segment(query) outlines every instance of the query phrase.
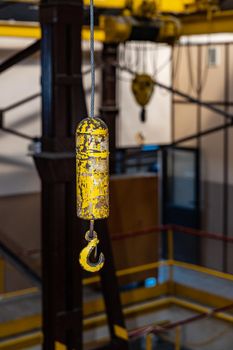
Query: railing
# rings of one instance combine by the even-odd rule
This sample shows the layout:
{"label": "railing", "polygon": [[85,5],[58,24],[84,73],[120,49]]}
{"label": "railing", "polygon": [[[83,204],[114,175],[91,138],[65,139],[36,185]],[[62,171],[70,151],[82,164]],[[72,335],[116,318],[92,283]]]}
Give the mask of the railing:
{"label": "railing", "polygon": [[[174,267],[179,267],[190,270],[206,274],[214,277],[221,278],[226,280],[233,281],[233,275],[229,273],[224,272],[206,267],[193,264],[181,261],[174,260],[174,232],[177,232],[192,236],[195,236],[212,240],[217,241],[233,244],[233,238],[224,236],[220,234],[212,233],[205,231],[197,230],[181,226],[175,225],[166,225],[164,226],[158,226],[138,231],[130,232],[126,234],[120,234],[112,236],[112,241],[119,241],[144,236],[150,234],[158,234],[162,233],[167,235],[167,259],[154,262],[145,265],[132,267],[125,269],[117,271],[116,273],[119,278],[125,276],[156,269],[166,266],[169,267],[169,279],[172,280],[174,273]],[[84,285],[91,285],[100,282],[100,276],[93,276],[95,277],[86,278],[82,281]],[[11,260],[17,259],[14,253],[11,255],[9,251],[7,251],[8,248],[2,244],[0,247]],[[39,250],[28,251],[28,254],[39,254],[42,252]],[[15,263],[20,265],[20,259]],[[4,279],[1,276],[0,281]],[[2,275],[0,271],[0,276]]]}
{"label": "railing", "polygon": [[[12,105],[6,107],[2,109],[0,109],[0,130],[18,137],[37,142],[40,139],[37,137],[33,137],[18,131],[8,128],[4,126],[4,114],[27,103],[32,101],[40,97],[41,95],[40,93],[36,93],[12,104]],[[37,41],[31,45],[23,50],[17,53],[11,57],[0,64],[0,74],[34,54],[40,50],[40,41]]]}
{"label": "railing", "polygon": [[[196,312],[196,315],[180,321],[156,326],[153,325],[139,328],[128,333],[130,341],[141,337],[146,337],[146,350],[152,349],[153,335],[158,335],[162,336],[171,330],[175,330],[175,350],[181,350],[181,337],[182,327],[197,321],[212,317],[233,324],[233,315],[226,312],[233,310],[233,301],[229,300],[223,305],[211,308],[184,300],[173,295],[175,267],[180,267],[190,271],[195,271],[210,276],[233,282],[233,275],[231,274],[201,266],[175,260],[174,251],[174,233],[179,232],[183,234],[200,237],[229,244],[233,244],[233,238],[228,238],[224,236],[204,231],[200,231],[175,225],[167,225],[165,226],[154,227],[136,232],[129,232],[125,235],[120,234],[113,237],[113,241],[120,241],[134,238],[150,234],[167,235],[167,258],[141,266],[130,267],[116,272],[119,279],[124,276],[136,274],[145,271],[150,271],[154,272],[165,267],[169,270],[167,283],[159,284],[152,288],[144,289],[144,293],[140,288],[132,291],[122,292],[122,302],[126,316],[132,315],[132,312],[135,313],[152,310],[159,307],[167,307],[170,305],[176,305]],[[96,325],[95,314],[98,314],[98,322],[105,322],[106,318],[104,314],[104,305],[102,300],[98,299],[84,304],[84,316],[88,318],[84,322],[84,326],[89,327]],[[94,285],[100,281],[99,275],[93,277],[83,279],[83,286],[89,286]],[[135,303],[134,310],[126,308],[131,305],[133,299]],[[0,276],[3,272],[0,265]],[[38,332],[34,335],[38,338]],[[0,277],[0,282],[4,278]],[[146,305],[140,303],[144,301]]]}
{"label": "railing", "polygon": [[[5,264],[4,259],[8,261],[18,268],[17,269],[24,273],[38,285],[41,285],[41,280],[37,273],[33,270],[28,262],[21,258],[21,255],[18,249],[11,250],[6,242],[1,236],[0,238],[0,251],[1,255],[0,260],[0,293],[4,291],[4,279]],[[40,139],[37,137],[32,137],[21,132],[8,128],[4,126],[4,114],[19,107],[40,97],[40,92],[27,97],[8,106],[0,110],[0,130],[18,137],[33,141],[37,141]],[[12,56],[0,64],[0,74],[6,71],[15,65],[34,54],[40,50],[40,41],[37,41],[28,47]]]}

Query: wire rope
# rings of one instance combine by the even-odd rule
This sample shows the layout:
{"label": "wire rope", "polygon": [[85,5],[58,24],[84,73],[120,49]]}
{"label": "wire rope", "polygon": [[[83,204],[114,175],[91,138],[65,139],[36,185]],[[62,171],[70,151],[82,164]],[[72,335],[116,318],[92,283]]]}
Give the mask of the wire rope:
{"label": "wire rope", "polygon": [[90,112],[90,117],[93,118],[94,118],[95,114],[95,51],[94,32],[94,0],[90,0],[90,54],[91,74],[91,93]]}

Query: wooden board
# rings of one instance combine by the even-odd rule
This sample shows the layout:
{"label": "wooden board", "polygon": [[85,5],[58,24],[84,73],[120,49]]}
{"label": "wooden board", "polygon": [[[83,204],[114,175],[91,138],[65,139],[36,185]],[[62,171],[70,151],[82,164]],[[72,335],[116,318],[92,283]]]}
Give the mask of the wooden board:
{"label": "wooden board", "polygon": [[[144,174],[146,175],[128,176],[115,176],[110,179],[110,217],[108,221],[109,233],[113,237],[119,234],[126,234],[130,232],[138,231],[157,226],[159,221],[158,206],[158,178],[152,174]],[[113,249],[117,270],[119,270],[135,266],[147,264],[158,260],[158,234],[148,234],[143,236],[117,241],[113,241]],[[152,271],[138,274],[121,279],[121,283],[129,283],[135,281],[140,281],[151,276],[156,276],[156,272]]]}

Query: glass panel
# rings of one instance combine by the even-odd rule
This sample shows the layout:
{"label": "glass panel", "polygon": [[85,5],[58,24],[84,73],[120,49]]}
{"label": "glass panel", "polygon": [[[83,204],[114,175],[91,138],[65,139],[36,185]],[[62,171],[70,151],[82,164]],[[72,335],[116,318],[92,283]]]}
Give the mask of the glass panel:
{"label": "glass panel", "polygon": [[115,155],[116,163],[115,174],[128,174],[143,173],[149,172],[158,173],[158,167],[157,152],[158,146],[148,146],[141,148],[135,148],[121,149],[117,150]]}
{"label": "glass panel", "polygon": [[194,208],[196,200],[195,176],[195,172],[196,164],[195,166],[196,158],[196,153],[188,150],[179,150],[175,149],[168,152],[168,173],[169,195],[169,201],[170,205],[178,207]]}

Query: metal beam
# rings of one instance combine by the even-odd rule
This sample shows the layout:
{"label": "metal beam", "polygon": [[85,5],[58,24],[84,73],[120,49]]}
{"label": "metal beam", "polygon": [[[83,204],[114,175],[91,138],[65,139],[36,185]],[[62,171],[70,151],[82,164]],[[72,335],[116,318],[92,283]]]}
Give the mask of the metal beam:
{"label": "metal beam", "polygon": [[218,132],[229,128],[233,126],[233,123],[225,123],[225,124],[212,128],[206,130],[183,138],[176,140],[167,146],[163,147],[165,148],[169,148],[180,145],[182,143],[188,142],[196,139],[202,137]]}
{"label": "metal beam", "polygon": [[[27,23],[9,24],[9,22],[5,21],[4,22],[0,22],[0,36],[7,37],[17,37],[37,39],[41,39],[41,29],[39,25],[35,23]],[[95,40],[97,41],[104,42],[105,40],[105,32],[102,30],[96,27],[95,32]],[[90,33],[89,28],[85,27],[83,27],[82,32],[82,39],[86,41],[89,41],[90,37]]]}
{"label": "metal beam", "polygon": [[[149,40],[156,42],[158,41],[170,43],[172,38],[174,40],[182,36],[219,33],[233,33],[233,13],[232,9],[227,11],[219,11],[213,12],[208,16],[206,12],[199,14],[187,14],[184,16],[176,15],[176,17],[168,16],[159,16],[153,20],[155,24],[151,23],[145,27],[138,21],[137,29],[140,33],[145,32],[145,28],[147,28]],[[106,26],[98,25],[95,30],[95,40],[102,42],[108,42],[112,37],[116,38],[114,41],[122,42],[120,41],[130,40],[130,36],[133,31],[133,25],[130,21],[130,17],[124,17],[111,16],[103,14],[102,19],[102,24],[104,23],[103,19],[105,18]],[[25,23],[13,25],[5,21],[0,23],[0,36],[23,37],[34,38],[39,39],[41,36],[41,31],[39,26],[34,23]],[[89,27],[83,27],[82,34],[83,40],[89,40],[90,36]],[[160,22],[162,24],[159,35],[154,35],[153,30],[157,27]],[[114,18],[114,24],[112,32],[109,32],[109,24]],[[139,38],[133,38],[136,40],[143,40]],[[134,18],[134,25],[136,23]]]}
{"label": "metal beam", "polygon": [[7,238],[1,234],[0,239],[0,253],[2,257],[11,264],[19,271],[23,273],[23,275],[24,275],[28,277],[39,287],[41,287],[41,277],[39,276],[39,272],[37,267],[34,264],[33,260],[29,259],[29,258],[22,255],[22,252],[20,252],[20,249]]}
{"label": "metal beam", "polygon": [[207,103],[199,100],[199,99],[194,98],[191,96],[185,93],[170,86],[168,86],[164,84],[157,81],[155,81],[155,85],[163,89],[179,96],[190,102],[206,108],[219,115],[225,117],[225,118],[230,120],[233,121],[233,114],[227,112],[216,107],[212,104]]}
{"label": "metal beam", "polygon": [[39,140],[38,137],[33,137],[24,133],[18,131],[13,129],[7,128],[3,126],[1,126],[0,129],[0,131],[7,133],[20,138],[23,139],[31,141],[37,141]]}
{"label": "metal beam", "polygon": [[189,16],[185,16],[180,18],[181,22],[181,27],[180,36],[199,35],[203,34],[226,33],[233,33],[233,10],[227,11],[217,11],[209,14],[205,13]]}
{"label": "metal beam", "polygon": [[[155,3],[156,8],[159,12],[180,13],[187,11],[187,6],[191,6],[195,10],[197,9],[195,0],[173,0],[172,2],[169,0],[154,0],[154,5]],[[102,9],[117,9],[122,10],[129,6],[129,0],[95,0],[95,7]],[[14,4],[20,3],[31,4],[39,4],[39,0],[4,0],[5,3]],[[133,0],[132,5],[132,9],[135,11],[142,5],[144,0]],[[90,4],[90,0],[84,0],[83,2],[85,7],[88,7]]]}
{"label": "metal beam", "polygon": [[4,72],[8,69],[24,60],[40,50],[40,41],[37,41],[25,49],[17,53],[11,57],[0,64],[0,74]]}
{"label": "metal beam", "polygon": [[5,113],[6,112],[8,112],[20,106],[22,106],[22,105],[32,101],[33,100],[39,97],[41,97],[41,93],[35,93],[37,94],[30,95],[30,96],[23,99],[14,103],[13,104],[3,108],[1,111]]}

